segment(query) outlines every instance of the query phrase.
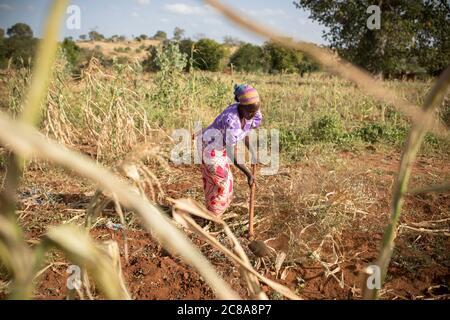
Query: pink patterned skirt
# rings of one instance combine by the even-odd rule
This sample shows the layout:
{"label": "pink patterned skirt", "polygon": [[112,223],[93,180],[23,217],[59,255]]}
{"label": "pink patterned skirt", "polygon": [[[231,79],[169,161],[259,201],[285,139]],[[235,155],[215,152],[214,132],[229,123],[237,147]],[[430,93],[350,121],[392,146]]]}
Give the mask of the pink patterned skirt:
{"label": "pink patterned skirt", "polygon": [[[222,150],[213,150],[206,152],[203,158],[201,166],[201,171],[203,179],[203,184],[205,196],[205,200],[206,208],[214,214],[220,217],[225,212],[232,200],[233,188],[233,178],[230,165],[227,156],[226,149]],[[206,157],[208,160],[204,161]]]}

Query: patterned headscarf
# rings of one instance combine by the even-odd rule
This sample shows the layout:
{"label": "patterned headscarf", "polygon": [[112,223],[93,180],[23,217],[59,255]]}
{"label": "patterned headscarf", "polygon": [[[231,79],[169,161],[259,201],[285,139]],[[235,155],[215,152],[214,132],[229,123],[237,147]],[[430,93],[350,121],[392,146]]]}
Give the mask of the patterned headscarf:
{"label": "patterned headscarf", "polygon": [[260,98],[258,93],[256,89],[249,85],[245,84],[240,84],[242,85],[236,85],[234,86],[234,90],[235,100],[241,104],[242,105],[248,105],[258,103],[260,102]]}

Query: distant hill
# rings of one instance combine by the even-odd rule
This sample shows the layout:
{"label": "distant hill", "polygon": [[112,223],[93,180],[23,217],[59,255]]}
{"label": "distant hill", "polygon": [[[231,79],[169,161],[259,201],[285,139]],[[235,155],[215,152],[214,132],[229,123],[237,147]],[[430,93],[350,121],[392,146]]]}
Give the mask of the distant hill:
{"label": "distant hill", "polygon": [[140,60],[144,59],[147,55],[148,52],[146,50],[149,46],[153,45],[155,46],[160,44],[162,42],[159,40],[143,40],[139,41],[135,40],[128,40],[124,41],[117,42],[103,41],[77,41],[77,45],[82,48],[92,50],[97,50],[102,52],[107,58],[118,57],[125,57],[131,60],[137,59]]}

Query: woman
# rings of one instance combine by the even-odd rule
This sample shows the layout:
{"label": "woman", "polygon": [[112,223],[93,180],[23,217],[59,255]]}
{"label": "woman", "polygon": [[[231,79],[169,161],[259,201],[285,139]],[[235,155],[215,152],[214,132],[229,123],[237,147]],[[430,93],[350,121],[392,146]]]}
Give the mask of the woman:
{"label": "woman", "polygon": [[198,141],[197,145],[203,147],[203,150],[199,150],[202,157],[201,171],[203,178],[203,183],[205,196],[206,208],[214,214],[220,217],[225,212],[232,200],[233,188],[233,178],[228,158],[232,159],[234,164],[246,175],[249,186],[253,184],[255,180],[251,173],[245,165],[237,162],[236,156],[231,156],[237,154],[237,142],[243,139],[253,158],[256,159],[256,153],[250,145],[248,134],[251,130],[259,127],[261,123],[262,117],[260,110],[260,98],[256,89],[249,85],[242,84],[234,87],[234,94],[236,103],[229,106],[216,118],[210,126],[203,130],[201,135],[202,141]]}

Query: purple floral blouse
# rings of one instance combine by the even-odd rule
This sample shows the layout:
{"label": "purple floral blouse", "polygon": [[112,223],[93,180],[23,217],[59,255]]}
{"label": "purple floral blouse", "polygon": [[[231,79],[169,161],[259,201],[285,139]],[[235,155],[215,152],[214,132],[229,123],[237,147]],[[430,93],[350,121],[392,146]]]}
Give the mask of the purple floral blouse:
{"label": "purple floral blouse", "polygon": [[[238,111],[238,102],[229,106],[219,115],[216,118],[210,126],[203,130],[203,138],[204,142],[203,145],[204,147],[214,142],[216,136],[220,132],[221,136],[223,140],[221,146],[225,147],[226,145],[231,146],[235,145],[239,141],[245,138],[252,129],[257,129],[261,124],[262,118],[262,114],[259,110],[251,120],[244,120],[245,124],[242,129]],[[211,129],[218,129],[216,130],[209,130]]]}

